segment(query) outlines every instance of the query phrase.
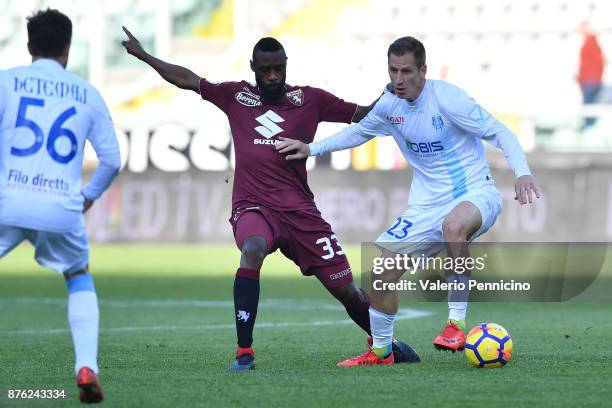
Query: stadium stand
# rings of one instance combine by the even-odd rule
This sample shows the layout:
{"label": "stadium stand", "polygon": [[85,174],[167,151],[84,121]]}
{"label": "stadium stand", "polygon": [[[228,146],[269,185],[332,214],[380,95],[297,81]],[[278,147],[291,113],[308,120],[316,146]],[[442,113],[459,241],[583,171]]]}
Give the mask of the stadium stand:
{"label": "stadium stand", "polygon": [[[144,120],[161,124],[167,121],[189,122],[197,111],[192,105],[198,100],[167,86],[143,65],[135,64],[118,45],[123,35],[121,25],[129,26],[146,47],[158,55],[186,65],[214,80],[252,77],[248,64],[253,40],[264,35],[274,35],[284,43],[289,59],[289,83],[324,87],[348,99],[367,103],[380,92],[387,80],[385,58],[388,43],[399,36],[412,35],[422,39],[428,51],[428,77],[446,79],[460,85],[520,134],[526,150],[612,150],[612,121],[609,105],[601,104],[587,107],[601,119],[583,134],[578,129],[587,110],[582,107],[580,91],[575,79],[581,42],[578,25],[587,19],[595,30],[608,61],[612,60],[612,2],[605,0],[442,0],[434,2],[426,0],[388,0],[383,3],[373,0],[345,0],[330,2],[322,0],[164,0],[153,3],[143,0],[130,0],[81,2],[75,0],[15,2],[0,0],[4,21],[0,26],[0,67],[28,62],[22,20],[35,8],[49,6],[70,10],[76,26],[87,28],[75,31],[70,67],[102,88],[120,125],[127,127]],[[370,163],[386,149],[382,146],[369,152],[370,158],[354,162]],[[603,91],[602,102],[612,101],[612,89],[608,86]],[[612,64],[607,63],[603,80],[612,79]]]}

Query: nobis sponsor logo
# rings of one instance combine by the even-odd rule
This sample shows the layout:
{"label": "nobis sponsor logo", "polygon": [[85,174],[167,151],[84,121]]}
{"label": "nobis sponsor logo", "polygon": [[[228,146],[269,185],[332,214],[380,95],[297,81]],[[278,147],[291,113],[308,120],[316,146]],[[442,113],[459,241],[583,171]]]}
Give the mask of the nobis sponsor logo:
{"label": "nobis sponsor logo", "polygon": [[261,101],[260,101],[258,96],[244,91],[240,91],[235,94],[235,96],[236,100],[243,105],[251,107],[259,106],[261,105]]}
{"label": "nobis sponsor logo", "polygon": [[441,141],[436,141],[428,143],[427,142],[413,143],[407,140],[406,143],[407,147],[412,151],[416,153],[433,153],[443,151],[444,147]]}

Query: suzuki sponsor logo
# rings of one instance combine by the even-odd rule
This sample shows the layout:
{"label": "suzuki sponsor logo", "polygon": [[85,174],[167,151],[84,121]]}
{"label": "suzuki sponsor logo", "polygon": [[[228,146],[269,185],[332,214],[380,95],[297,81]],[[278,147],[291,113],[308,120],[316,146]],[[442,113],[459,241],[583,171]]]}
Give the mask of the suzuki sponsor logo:
{"label": "suzuki sponsor logo", "polygon": [[283,132],[283,129],[276,124],[286,121],[277,114],[271,110],[269,110],[262,115],[260,115],[254,119],[262,125],[255,128],[257,132],[266,138],[269,139],[278,134]]}
{"label": "suzuki sponsor logo", "polygon": [[279,144],[282,142],[280,140],[272,139],[254,139],[254,144],[256,145],[260,144],[261,145],[274,145]]}

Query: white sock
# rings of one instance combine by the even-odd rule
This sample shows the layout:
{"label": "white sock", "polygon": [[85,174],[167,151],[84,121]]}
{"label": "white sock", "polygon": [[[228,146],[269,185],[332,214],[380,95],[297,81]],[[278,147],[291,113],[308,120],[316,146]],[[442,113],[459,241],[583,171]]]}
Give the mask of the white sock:
{"label": "white sock", "polygon": [[393,335],[393,327],[395,315],[389,315],[378,311],[370,306],[369,311],[371,330],[373,341],[373,347],[378,348],[385,348],[392,343]]}
{"label": "white sock", "polygon": [[446,278],[447,283],[461,283],[465,286],[463,290],[449,290],[448,295],[448,303],[449,315],[448,319],[465,321],[467,310],[469,294],[469,285],[470,277],[463,274],[453,274]]}
{"label": "white sock", "polygon": [[465,321],[468,303],[469,302],[448,302],[449,315],[448,319]]}
{"label": "white sock", "polygon": [[75,374],[81,367],[88,367],[96,373],[98,373],[97,355],[98,343],[99,319],[99,311],[96,293],[91,291],[77,291],[68,295],[68,320],[70,325],[74,346],[76,360],[75,363]]}

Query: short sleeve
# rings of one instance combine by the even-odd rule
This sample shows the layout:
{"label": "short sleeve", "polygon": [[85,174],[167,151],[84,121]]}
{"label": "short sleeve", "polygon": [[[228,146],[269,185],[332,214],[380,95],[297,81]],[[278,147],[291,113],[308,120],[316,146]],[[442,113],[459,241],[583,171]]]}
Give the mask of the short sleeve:
{"label": "short sleeve", "polygon": [[484,136],[489,128],[496,122],[496,119],[463,90],[457,87],[447,84],[447,89],[443,89],[442,92],[437,92],[437,97],[440,109],[440,111],[451,124],[456,126],[468,134],[480,138]]}
{"label": "short sleeve", "polygon": [[343,123],[347,123],[350,124],[357,109],[357,104],[347,102],[324,90],[317,88],[310,88],[316,100],[319,112],[319,121]]}
{"label": "short sleeve", "polygon": [[224,112],[229,108],[229,104],[231,100],[232,83],[230,82],[213,83],[201,77],[199,86],[201,98],[212,103]]}

